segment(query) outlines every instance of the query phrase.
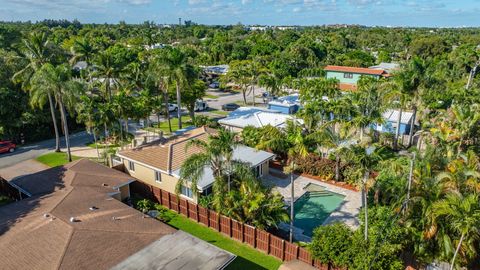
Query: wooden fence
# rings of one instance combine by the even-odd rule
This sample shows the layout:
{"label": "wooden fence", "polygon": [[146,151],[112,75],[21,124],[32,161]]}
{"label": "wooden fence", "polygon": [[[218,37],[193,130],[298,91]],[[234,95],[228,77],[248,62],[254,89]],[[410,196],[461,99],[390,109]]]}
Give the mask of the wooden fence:
{"label": "wooden fence", "polygon": [[276,257],[283,261],[287,261],[297,259],[313,266],[319,269],[332,269],[330,270],[341,269],[322,264],[318,261],[313,259],[308,250],[265,231],[237,221],[200,206],[176,195],[166,191],[139,181],[136,181],[130,185],[131,192],[154,201],[195,221],[211,228],[231,238],[240,242],[245,243],[258,250]]}

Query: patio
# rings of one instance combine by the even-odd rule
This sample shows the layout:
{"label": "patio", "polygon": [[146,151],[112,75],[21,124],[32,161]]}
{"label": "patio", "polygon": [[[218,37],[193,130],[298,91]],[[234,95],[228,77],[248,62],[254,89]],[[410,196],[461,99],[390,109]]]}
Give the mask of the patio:
{"label": "patio", "polygon": [[[358,217],[362,203],[361,192],[354,191],[306,177],[299,175],[294,175],[294,202],[308,191],[304,188],[309,184],[314,184],[322,187],[326,190],[332,192],[345,196],[344,200],[338,208],[330,214],[330,215],[323,223],[323,225],[339,222],[343,223],[353,229],[357,229],[360,225]],[[263,179],[263,183],[268,186],[272,187],[272,190],[280,193],[284,198],[285,204],[290,205],[291,197],[291,188],[289,174],[285,177],[280,177],[284,173],[276,169],[270,168],[270,174]],[[304,235],[302,229],[298,228],[294,228],[294,235],[297,240],[304,241],[310,241],[309,237]],[[288,230],[289,224],[281,224],[279,228]]]}

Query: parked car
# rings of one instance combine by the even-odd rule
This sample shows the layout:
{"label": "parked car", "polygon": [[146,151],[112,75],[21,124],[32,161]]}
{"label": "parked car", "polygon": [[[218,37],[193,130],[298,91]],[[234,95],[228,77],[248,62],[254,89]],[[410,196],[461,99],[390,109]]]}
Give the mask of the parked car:
{"label": "parked car", "polygon": [[216,81],[212,82],[210,85],[209,83],[209,88],[211,88],[216,89],[220,87],[220,83]]}
{"label": "parked car", "polygon": [[5,153],[9,152],[11,153],[15,151],[16,145],[10,141],[0,141],[0,153]]}
{"label": "parked car", "polygon": [[208,105],[206,101],[201,100],[197,100],[195,104],[194,110],[197,111],[203,111],[208,109]]}
{"label": "parked car", "polygon": [[173,104],[169,103],[168,106],[169,112],[173,112],[178,110],[178,108],[177,104]]}
{"label": "parked car", "polygon": [[240,106],[237,104],[233,103],[230,103],[222,105],[222,109],[225,111],[233,111],[239,108]]}

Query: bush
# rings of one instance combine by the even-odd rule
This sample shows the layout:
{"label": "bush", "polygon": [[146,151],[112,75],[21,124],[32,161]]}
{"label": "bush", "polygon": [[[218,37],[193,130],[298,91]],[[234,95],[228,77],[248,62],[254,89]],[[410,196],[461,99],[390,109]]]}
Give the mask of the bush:
{"label": "bush", "polygon": [[204,196],[200,196],[199,199],[198,204],[203,207],[209,209],[213,209],[213,194],[209,194],[211,195]]}
{"label": "bush", "polygon": [[154,204],[149,200],[147,199],[143,199],[136,202],[136,208],[144,213],[146,213],[154,208]]}
{"label": "bush", "polygon": [[194,120],[193,123],[196,127],[209,126],[207,127],[215,128],[219,126],[217,122],[213,120],[206,116],[202,115],[197,115]]}
{"label": "bush", "polygon": [[344,267],[350,264],[350,248],[351,248],[353,232],[344,224],[340,223],[335,224],[326,226],[321,226],[315,229],[311,244],[310,243],[309,249],[313,257],[317,259],[324,264],[332,263],[334,265],[338,267]]}
{"label": "bush", "polygon": [[160,204],[155,204],[154,207],[156,211],[157,209],[157,219],[158,219],[166,223],[167,223],[177,216],[177,214],[171,211],[162,205]]}
{"label": "bush", "polygon": [[295,170],[302,173],[306,173],[315,176],[319,176],[324,178],[327,180],[334,178],[335,174],[335,162],[331,160],[323,158],[315,154],[310,154],[305,157],[299,157],[295,158]]}

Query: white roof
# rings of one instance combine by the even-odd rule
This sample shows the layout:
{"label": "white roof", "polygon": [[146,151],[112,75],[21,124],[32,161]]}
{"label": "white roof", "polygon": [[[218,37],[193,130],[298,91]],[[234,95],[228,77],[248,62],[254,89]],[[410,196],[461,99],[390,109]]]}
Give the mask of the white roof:
{"label": "white roof", "polygon": [[[233,151],[232,160],[234,160],[242,162],[247,163],[252,167],[254,167],[262,163],[267,160],[273,159],[275,156],[274,154],[242,145],[237,145]],[[213,173],[210,166],[205,166],[203,172],[201,179],[199,179],[197,185],[200,190],[203,190],[209,186],[213,184],[214,180]],[[179,176],[181,167],[173,172],[173,175]]]}
{"label": "white roof", "polygon": [[[383,115],[384,119],[389,122],[397,123],[399,115],[400,112],[397,110],[387,110]],[[402,111],[401,119],[401,123],[404,124],[410,124],[411,119],[413,115],[413,113],[412,112],[408,112]]]}
{"label": "white roof", "polygon": [[390,73],[391,72],[400,68],[400,65],[397,63],[389,63],[383,62],[378,65],[372,66],[368,68],[373,69],[378,69],[385,70]]}
{"label": "white roof", "polygon": [[249,126],[257,127],[258,128],[270,125],[274,127],[280,127],[285,125],[287,120],[292,118],[292,116],[280,113],[275,111],[263,109],[245,107],[241,107],[236,110],[232,112],[229,116],[218,121],[220,124],[242,128]]}
{"label": "white roof", "polygon": [[270,105],[289,106],[296,105],[300,105],[299,96],[299,94],[293,94],[291,95],[280,97],[276,100],[269,102]]}

